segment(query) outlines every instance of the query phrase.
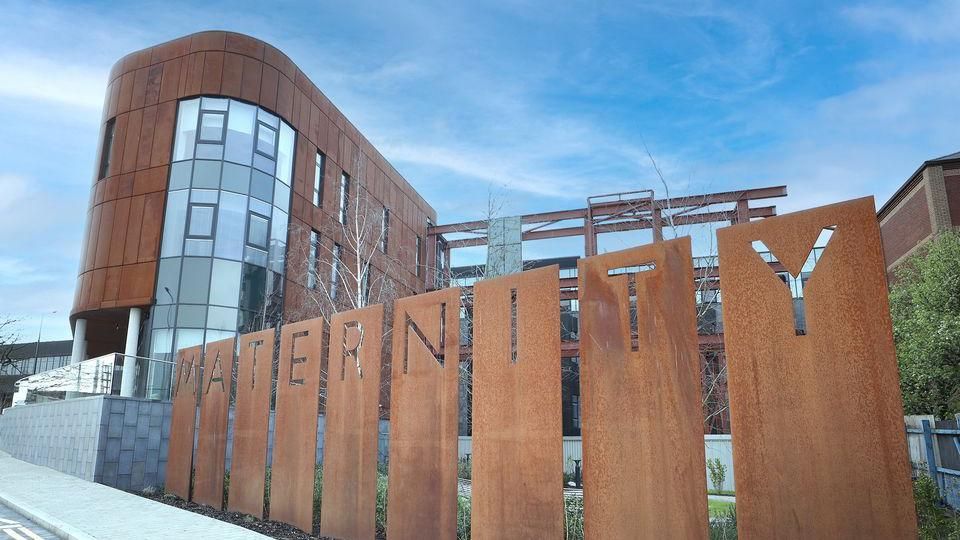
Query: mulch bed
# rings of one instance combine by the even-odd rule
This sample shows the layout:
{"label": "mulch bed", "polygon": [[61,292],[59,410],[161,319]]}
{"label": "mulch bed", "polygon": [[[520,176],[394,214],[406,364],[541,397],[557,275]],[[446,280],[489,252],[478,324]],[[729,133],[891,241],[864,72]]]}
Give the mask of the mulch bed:
{"label": "mulch bed", "polygon": [[[310,535],[286,523],[268,520],[259,520],[252,516],[236,512],[218,510],[206,505],[200,505],[193,502],[186,501],[174,495],[158,493],[154,494],[135,492],[135,494],[172,506],[246,528],[278,540],[334,540],[324,537]],[[319,523],[314,523],[314,530],[317,530]]]}

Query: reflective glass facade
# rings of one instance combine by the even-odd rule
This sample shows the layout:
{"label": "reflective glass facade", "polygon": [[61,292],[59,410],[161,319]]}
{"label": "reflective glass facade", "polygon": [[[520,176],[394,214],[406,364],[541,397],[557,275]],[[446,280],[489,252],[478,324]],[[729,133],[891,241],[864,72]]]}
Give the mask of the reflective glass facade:
{"label": "reflective glass facade", "polygon": [[[148,357],[170,361],[175,350],[273,326],[282,315],[283,280],[290,202],[295,132],[288,124],[265,110],[230,98],[202,97],[179,102],[164,218]],[[170,375],[154,368],[148,376],[147,390],[159,393]]]}

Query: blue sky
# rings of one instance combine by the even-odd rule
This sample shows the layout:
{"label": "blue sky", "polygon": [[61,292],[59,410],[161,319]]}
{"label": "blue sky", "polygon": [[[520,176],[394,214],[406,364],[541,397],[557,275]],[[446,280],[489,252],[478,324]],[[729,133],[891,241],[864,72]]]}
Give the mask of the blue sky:
{"label": "blue sky", "polygon": [[[441,223],[483,218],[489,193],[504,203],[503,214],[581,207],[587,195],[653,187],[661,197],[666,190],[651,167],[648,149],[664,173],[671,195],[786,184],[791,196],[775,202],[782,212],[871,194],[881,205],[923,160],[960,150],[960,68],[960,2],[842,4],[838,2],[411,2],[130,2],[24,2],[6,0],[0,30],[0,313],[21,318],[23,339],[36,339],[40,314],[58,310],[44,325],[43,339],[66,338],[97,143],[98,124],[108,70],[115,60],[131,51],[202,29],[227,29],[257,36],[284,50],[438,210]],[[524,246],[527,258],[554,254],[580,244],[559,242]],[[467,252],[455,263],[474,260],[479,254]]]}

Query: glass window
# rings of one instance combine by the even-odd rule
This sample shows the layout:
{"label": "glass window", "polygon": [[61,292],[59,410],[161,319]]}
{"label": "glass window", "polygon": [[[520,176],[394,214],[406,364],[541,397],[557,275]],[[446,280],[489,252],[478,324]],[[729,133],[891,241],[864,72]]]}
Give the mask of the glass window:
{"label": "glass window", "polygon": [[229,99],[208,97],[203,97],[201,103],[201,108],[205,111],[227,111],[228,109]]}
{"label": "glass window", "polygon": [[320,237],[320,233],[315,230],[310,230],[310,237],[307,283],[307,287],[311,289],[316,289],[318,285],[319,275],[319,259],[321,251]]}
{"label": "glass window", "polygon": [[198,144],[196,150],[196,158],[199,159],[222,160],[223,156],[223,144]]}
{"label": "glass window", "polygon": [[169,185],[168,189],[171,191],[181,189],[188,188],[190,185],[192,173],[193,161],[189,160],[187,161],[176,162],[171,165],[170,172]]}
{"label": "glass window", "polygon": [[194,156],[194,147],[196,140],[197,125],[200,99],[192,99],[194,100],[182,101],[179,104],[176,135],[174,146],[173,161],[179,161],[187,159],[192,159]]}
{"label": "glass window", "polygon": [[279,119],[275,114],[270,113],[263,109],[258,109],[257,113],[257,117],[259,121],[264,123],[276,129],[279,127]]}
{"label": "glass window", "polygon": [[241,262],[231,261],[219,259],[214,259],[212,267],[212,277],[211,281],[209,302],[210,304],[233,307],[238,306],[241,276]]}
{"label": "glass window", "polygon": [[210,279],[211,262],[210,258],[184,257],[183,262],[179,303],[207,304],[208,299],[208,287]]}
{"label": "glass window", "polygon": [[286,208],[289,206],[290,194],[290,188],[278,180],[275,183],[275,188],[273,200],[273,204],[280,208]]}
{"label": "glass window", "polygon": [[419,277],[421,274],[421,261],[422,241],[421,237],[417,235],[416,239],[415,254],[415,261],[416,275]]}
{"label": "glass window", "polygon": [[220,202],[217,214],[216,241],[215,239],[214,253],[216,257],[234,260],[241,260],[243,253],[244,237],[247,207],[247,197],[223,191],[220,198]]}
{"label": "glass window", "polygon": [[349,204],[349,191],[350,177],[345,172],[341,174],[340,193],[339,222],[344,225],[347,220]]}
{"label": "glass window", "polygon": [[269,225],[269,218],[252,212],[249,212],[248,225],[247,242],[249,245],[265,249],[268,247]]}
{"label": "glass window", "polygon": [[212,255],[213,241],[208,239],[201,239],[187,238],[184,243],[184,256],[199,256],[208,257]]}
{"label": "glass window", "polygon": [[157,304],[172,304],[177,302],[177,292],[179,287],[181,258],[177,257],[173,258],[160,259],[157,278],[156,298]]}
{"label": "glass window", "polygon": [[278,153],[277,154],[277,169],[276,174],[277,178],[287,186],[291,185],[292,170],[295,141],[295,132],[285,123],[280,126]]}
{"label": "glass window", "polygon": [[[174,306],[170,305],[154,305],[151,317],[154,329],[163,328],[169,328],[174,326],[175,322],[175,313]],[[158,295],[158,303],[159,303],[161,295]]]}
{"label": "glass window", "polygon": [[258,170],[253,170],[251,180],[250,195],[267,202],[271,202],[273,197],[274,178]]}
{"label": "glass window", "polygon": [[164,220],[161,257],[181,256],[182,250],[183,238],[186,224],[188,191],[184,190],[170,192],[168,195]]}
{"label": "glass window", "polygon": [[103,179],[108,174],[112,158],[113,143],[115,132],[115,118],[109,120],[105,125],[103,142],[102,146],[99,173],[98,179]]}
{"label": "glass window", "polygon": [[221,186],[222,189],[244,194],[248,193],[249,189],[251,169],[248,167],[227,162],[223,163]]}
{"label": "glass window", "polygon": [[388,248],[389,228],[389,209],[384,206],[382,210],[381,231],[380,245],[380,249],[383,253],[387,253]]}
{"label": "glass window", "polygon": [[223,143],[225,137],[226,117],[225,113],[219,112],[202,112],[200,118],[200,142],[213,143]]}
{"label": "glass window", "polygon": [[207,328],[232,331],[237,329],[237,309],[224,307],[209,306],[206,324]]}
{"label": "glass window", "polygon": [[206,203],[210,205],[214,205],[218,202],[219,190],[203,189],[192,189],[190,196],[190,203]]}
{"label": "glass window", "polygon": [[279,209],[275,209],[271,221],[271,229],[269,251],[269,259],[268,266],[273,271],[282,274],[284,270],[285,254],[287,235],[287,214]]}
{"label": "glass window", "polygon": [[254,153],[253,166],[257,169],[263,171],[272,177],[275,173],[275,169],[276,165],[273,159],[262,154],[258,153]]}
{"label": "glass window", "polygon": [[177,321],[177,327],[203,328],[205,326],[206,306],[202,305],[185,305],[181,304],[178,308]]}
{"label": "glass window", "polygon": [[276,158],[277,134],[276,129],[272,128],[261,122],[259,122],[257,126],[257,130],[256,151],[268,157],[272,158]]}
{"label": "glass window", "polygon": [[333,254],[331,266],[331,278],[330,295],[331,299],[336,299],[338,289],[341,266],[342,254],[342,248],[340,244],[335,244]]}
{"label": "glass window", "polygon": [[221,161],[198,160],[194,162],[193,181],[192,186],[196,188],[206,188],[217,189],[220,185]]}
{"label": "glass window", "polygon": [[176,344],[172,351],[176,351],[184,348],[196,346],[201,344],[203,340],[203,330],[191,329],[181,329],[176,331]]}
{"label": "glass window", "polygon": [[267,252],[261,249],[248,246],[244,248],[244,255],[243,262],[263,267],[267,266],[268,259]]}
{"label": "glass window", "polygon": [[313,192],[313,205],[319,207],[322,205],[323,191],[323,181],[325,158],[324,154],[317,151],[315,165],[315,174]]}
{"label": "glass window", "polygon": [[213,229],[216,206],[207,204],[191,204],[189,208],[188,227],[188,237],[193,238],[213,238]]}
{"label": "glass window", "polygon": [[256,118],[256,107],[251,105],[235,101],[230,101],[224,158],[225,160],[250,166],[253,152],[253,143]]}
{"label": "glass window", "polygon": [[243,264],[241,281],[240,304],[240,308],[248,311],[259,312],[262,310],[264,304],[266,277],[267,272],[265,268],[249,264]]}

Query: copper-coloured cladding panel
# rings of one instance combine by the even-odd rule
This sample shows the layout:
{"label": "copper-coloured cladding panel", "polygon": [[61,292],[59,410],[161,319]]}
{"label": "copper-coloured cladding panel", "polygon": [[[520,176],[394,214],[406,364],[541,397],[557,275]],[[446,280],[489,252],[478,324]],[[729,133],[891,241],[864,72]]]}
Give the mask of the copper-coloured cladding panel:
{"label": "copper-coloured cladding panel", "polygon": [[473,440],[472,533],[475,538],[564,538],[564,512],[561,486],[563,466],[560,366],[559,287],[559,266],[552,266],[479,282],[475,284],[473,392]]}
{"label": "copper-coloured cladding panel", "polygon": [[460,331],[459,320],[460,288],[450,288],[430,293],[398,299],[395,304],[392,346],[390,444],[387,526],[391,540],[456,537],[457,514],[458,391]]}
{"label": "copper-coloured cladding panel", "polygon": [[231,478],[228,497],[228,509],[263,518],[265,471],[267,454],[273,358],[275,330],[271,329],[241,335],[237,373],[237,384],[232,447]]}
{"label": "copper-coloured cladding panel", "polygon": [[[718,240],[737,493],[738,527],[742,538],[916,538],[916,524],[880,236],[872,196],[718,230]],[[791,292],[751,245],[760,240],[793,275],[805,275],[802,304],[791,299]],[[803,266],[823,229],[836,227],[810,274]],[[795,316],[801,309],[806,311],[806,335],[798,335]]]}
{"label": "copper-coloured cladding panel", "polygon": [[374,539],[376,532],[377,458],[381,367],[381,354],[384,307],[379,305],[338,313],[332,317],[328,358],[327,401],[324,437],[324,451],[323,470],[324,488],[321,511],[320,536],[349,539]]}
{"label": "copper-coloured cladding panel", "polygon": [[235,337],[207,344],[202,372],[199,430],[195,463],[194,493],[193,500],[200,504],[205,504],[218,509],[222,508],[228,420],[228,411],[233,370]]}
{"label": "copper-coloured cladding panel", "polygon": [[165,483],[165,490],[184,499],[190,499],[191,472],[193,464],[193,451],[196,426],[197,405],[202,349],[201,345],[178,350],[173,383],[173,397],[171,425]]}
{"label": "copper-coloured cladding panel", "polygon": [[290,524],[306,532],[313,532],[313,498],[316,458],[316,436],[317,432],[322,348],[324,321],[321,317],[310,320],[285,324],[282,328],[277,382],[275,427],[271,482],[270,519]]}
{"label": "copper-coloured cladding panel", "polygon": [[[706,538],[708,530],[696,310],[692,291],[693,275],[690,238],[683,238],[586,258],[579,261],[581,356],[581,394],[583,434],[584,508],[584,533],[587,538]],[[631,318],[632,301],[636,306],[636,328]]]}

